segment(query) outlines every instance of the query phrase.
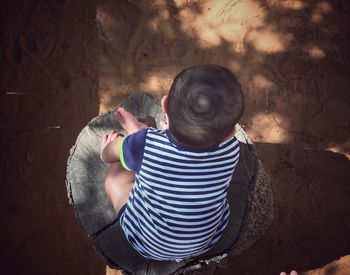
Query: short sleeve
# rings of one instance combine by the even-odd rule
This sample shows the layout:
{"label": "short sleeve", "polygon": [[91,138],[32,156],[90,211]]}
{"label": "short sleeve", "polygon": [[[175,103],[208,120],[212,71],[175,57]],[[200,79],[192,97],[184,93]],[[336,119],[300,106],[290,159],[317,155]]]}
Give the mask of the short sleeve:
{"label": "short sleeve", "polygon": [[147,129],[144,129],[137,132],[126,137],[123,141],[121,145],[120,156],[121,163],[123,167],[127,170],[136,172],[136,173],[140,171],[143,156],[144,152],[145,142],[147,131]]}

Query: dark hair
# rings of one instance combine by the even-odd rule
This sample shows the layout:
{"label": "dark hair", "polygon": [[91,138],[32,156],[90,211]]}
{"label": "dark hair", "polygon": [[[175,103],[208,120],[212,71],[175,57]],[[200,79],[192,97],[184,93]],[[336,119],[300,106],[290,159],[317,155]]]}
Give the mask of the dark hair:
{"label": "dark hair", "polygon": [[224,67],[216,65],[201,65],[187,68],[178,74],[175,78],[170,89],[168,99],[168,113],[170,132],[178,142],[194,147],[203,148],[209,146],[222,140],[231,132],[241,116],[244,110],[244,103],[243,94],[239,83],[231,71]]}

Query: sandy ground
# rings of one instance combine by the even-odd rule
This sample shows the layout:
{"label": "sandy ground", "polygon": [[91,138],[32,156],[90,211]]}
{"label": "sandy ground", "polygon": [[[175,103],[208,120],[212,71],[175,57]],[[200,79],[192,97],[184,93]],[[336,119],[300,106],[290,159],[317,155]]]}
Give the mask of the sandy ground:
{"label": "sandy ground", "polygon": [[167,92],[173,78],[179,70],[190,65],[204,63],[216,63],[229,67],[240,79],[246,98],[246,111],[242,120],[244,127],[257,145],[259,155],[271,177],[275,200],[275,220],[267,235],[239,257],[230,257],[225,265],[214,268],[214,274],[278,274],[282,270],[295,269],[306,274],[350,274],[350,169],[350,92],[350,3],[345,0],[279,0],[201,1],[181,0],[133,1],[93,0],[19,1],[1,3],[0,13],[1,47],[0,119],[1,127],[1,167],[0,217],[1,223],[0,274],[105,274],[105,264],[94,251],[88,239],[76,220],[73,209],[68,203],[65,187],[65,171],[69,150],[83,126],[93,117],[112,108],[133,91],[148,91],[159,98]]}

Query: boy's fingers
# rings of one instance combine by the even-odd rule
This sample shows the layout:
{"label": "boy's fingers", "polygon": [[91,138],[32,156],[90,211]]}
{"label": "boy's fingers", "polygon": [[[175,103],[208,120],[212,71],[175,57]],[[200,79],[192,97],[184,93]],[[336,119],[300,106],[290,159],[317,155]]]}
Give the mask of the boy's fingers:
{"label": "boy's fingers", "polygon": [[115,118],[118,120],[122,119],[123,117],[124,112],[125,114],[125,109],[123,107],[119,107],[114,114]]}
{"label": "boy's fingers", "polygon": [[111,139],[113,142],[116,138],[117,140],[118,135],[117,131],[116,133],[115,131],[112,135]]}
{"label": "boy's fingers", "polygon": [[122,107],[120,107],[116,110],[115,115],[116,119],[120,120],[125,119],[131,116],[133,117],[133,115],[128,111],[124,108]]}
{"label": "boy's fingers", "polygon": [[102,137],[102,141],[105,143],[107,141],[108,135],[106,134]]}
{"label": "boy's fingers", "polygon": [[123,115],[126,111],[125,108],[121,107],[120,107],[116,110],[120,113],[119,114]]}
{"label": "boy's fingers", "polygon": [[160,123],[160,128],[164,130],[169,128],[167,123],[162,121]]}
{"label": "boy's fingers", "polygon": [[107,139],[107,142],[110,142],[112,137],[115,132],[113,129],[111,132],[110,130],[110,134],[109,132]]}
{"label": "boy's fingers", "polygon": [[116,119],[119,119],[121,116],[119,112],[119,108],[115,111],[114,115]]}

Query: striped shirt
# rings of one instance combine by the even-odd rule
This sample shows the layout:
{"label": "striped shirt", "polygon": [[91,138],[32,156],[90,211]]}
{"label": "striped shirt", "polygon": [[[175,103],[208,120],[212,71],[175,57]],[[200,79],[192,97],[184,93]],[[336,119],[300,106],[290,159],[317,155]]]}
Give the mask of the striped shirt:
{"label": "striped shirt", "polygon": [[232,175],[239,158],[239,143],[234,137],[217,145],[213,149],[204,151],[185,148],[175,142],[168,130],[159,130],[148,128],[125,138],[121,148],[121,162],[125,168],[135,172],[135,181],[124,211],[120,217],[120,224],[130,244],[144,257],[157,260],[180,260],[206,252],[217,242],[226,226],[230,212],[229,205],[226,199],[227,191]]}

